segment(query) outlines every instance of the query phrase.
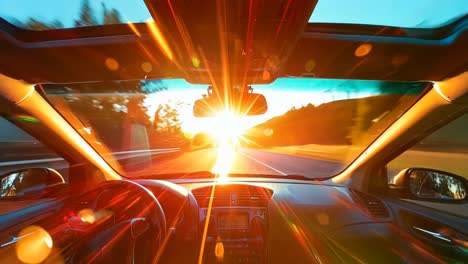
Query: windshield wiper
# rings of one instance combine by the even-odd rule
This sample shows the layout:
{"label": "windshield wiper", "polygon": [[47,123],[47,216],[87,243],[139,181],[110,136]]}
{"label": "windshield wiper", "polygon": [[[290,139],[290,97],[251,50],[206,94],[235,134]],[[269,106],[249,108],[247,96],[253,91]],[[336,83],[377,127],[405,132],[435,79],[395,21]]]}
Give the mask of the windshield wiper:
{"label": "windshield wiper", "polygon": [[139,177],[136,178],[141,179],[156,179],[154,178],[163,179],[175,179],[196,178],[213,178],[217,175],[209,171],[196,171],[198,172],[180,173],[159,174],[151,175],[147,175]]}
{"label": "windshield wiper", "polygon": [[[196,171],[198,172],[182,173],[160,174],[143,176],[137,178],[142,179],[152,179],[156,178],[163,179],[211,179],[218,178],[218,175],[209,171]],[[232,174],[228,174],[227,178],[258,178],[281,179],[299,180],[316,181],[322,181],[327,179],[325,178],[317,178],[307,177],[303,175],[287,175],[255,174],[233,173]]]}
{"label": "windshield wiper", "polygon": [[292,175],[294,174],[288,175],[280,175],[276,174],[270,175],[272,174],[229,174],[229,177],[237,177],[256,178],[266,178],[283,179],[302,180],[308,180],[317,181],[324,180],[321,178],[317,178],[307,177],[303,175]]}

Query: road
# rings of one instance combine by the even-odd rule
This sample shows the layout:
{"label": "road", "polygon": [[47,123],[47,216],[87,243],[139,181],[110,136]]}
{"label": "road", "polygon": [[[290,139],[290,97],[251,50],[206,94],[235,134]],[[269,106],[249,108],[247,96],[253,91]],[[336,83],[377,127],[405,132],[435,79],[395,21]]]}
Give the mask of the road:
{"label": "road", "polygon": [[287,175],[302,175],[310,177],[324,177],[333,175],[342,170],[343,166],[340,162],[308,158],[259,150],[249,149],[243,148],[236,151],[229,149],[218,149],[212,148],[182,153],[174,158],[159,160],[154,158],[152,166],[134,173],[138,175],[167,174],[185,172],[208,171],[219,173],[254,174]]}
{"label": "road", "polygon": [[[293,155],[267,151],[243,148],[235,151],[229,147],[224,149],[209,148],[194,151],[184,152],[179,149],[156,149],[145,151],[134,151],[114,152],[113,155],[127,170],[132,170],[129,174],[136,176],[147,176],[161,174],[184,173],[202,171],[210,171],[216,173],[255,174],[280,175],[302,175],[313,178],[330,176],[336,174],[343,168],[342,164],[336,161],[329,161],[324,159],[300,157]],[[0,174],[24,168],[35,167],[50,167],[60,171],[67,179],[67,169],[69,165],[66,161],[60,158],[49,158],[45,159],[40,159],[17,161],[0,162]]]}

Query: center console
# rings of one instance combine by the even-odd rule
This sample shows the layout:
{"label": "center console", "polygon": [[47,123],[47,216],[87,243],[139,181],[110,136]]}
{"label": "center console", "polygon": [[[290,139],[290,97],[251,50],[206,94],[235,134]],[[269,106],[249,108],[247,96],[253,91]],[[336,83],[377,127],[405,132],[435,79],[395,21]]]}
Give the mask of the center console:
{"label": "center console", "polygon": [[265,263],[266,255],[265,244],[268,221],[267,215],[268,205],[272,195],[272,191],[261,187],[246,185],[220,185],[201,188],[192,191],[199,205],[200,227],[200,234],[206,234],[204,246],[204,263]]}

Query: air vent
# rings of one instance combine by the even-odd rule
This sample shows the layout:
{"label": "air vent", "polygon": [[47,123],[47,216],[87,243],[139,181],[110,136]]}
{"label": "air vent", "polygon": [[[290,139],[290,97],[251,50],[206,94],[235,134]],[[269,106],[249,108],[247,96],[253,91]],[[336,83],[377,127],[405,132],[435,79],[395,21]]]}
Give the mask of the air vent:
{"label": "air vent", "polygon": [[[252,207],[267,207],[269,201],[273,193],[272,190],[254,186],[244,185],[216,185],[213,197],[212,206],[215,207],[243,206]],[[200,207],[205,208],[209,206],[213,186],[211,186],[193,190],[192,192]]]}
{"label": "air vent", "polygon": [[379,199],[372,195],[357,191],[353,190],[351,190],[352,197],[355,203],[367,214],[373,218],[378,219],[389,218],[389,212],[387,208],[383,202]]}

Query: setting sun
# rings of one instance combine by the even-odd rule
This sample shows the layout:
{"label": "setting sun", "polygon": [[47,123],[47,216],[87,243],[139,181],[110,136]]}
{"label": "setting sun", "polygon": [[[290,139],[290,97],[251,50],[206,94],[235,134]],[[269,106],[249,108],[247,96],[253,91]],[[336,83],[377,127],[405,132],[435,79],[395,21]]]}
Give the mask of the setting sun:
{"label": "setting sun", "polygon": [[212,118],[212,123],[208,132],[210,134],[214,137],[217,142],[217,158],[215,166],[212,168],[212,172],[218,174],[219,180],[225,180],[232,167],[234,156],[234,150],[239,143],[239,139],[246,128],[243,126],[242,117],[234,114],[228,111],[223,111]]}
{"label": "setting sun", "polygon": [[242,122],[242,117],[234,114],[228,111],[224,111],[216,115],[211,121],[212,124],[208,127],[206,132],[212,134],[217,140],[224,141],[229,140],[233,140],[240,136],[248,127],[245,126],[245,122]]}

